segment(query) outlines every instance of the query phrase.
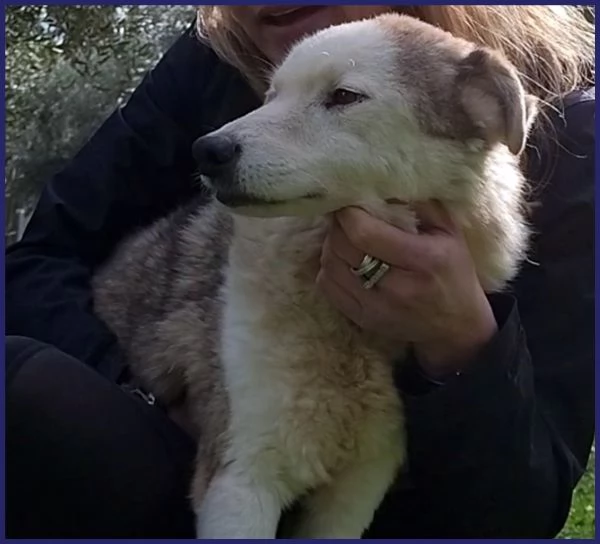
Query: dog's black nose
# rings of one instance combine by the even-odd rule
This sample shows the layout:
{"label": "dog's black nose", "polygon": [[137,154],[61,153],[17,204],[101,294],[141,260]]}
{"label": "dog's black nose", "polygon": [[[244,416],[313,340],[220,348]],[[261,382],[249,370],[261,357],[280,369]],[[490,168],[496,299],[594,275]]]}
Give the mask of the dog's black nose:
{"label": "dog's black nose", "polygon": [[200,173],[209,177],[217,177],[228,172],[234,167],[241,152],[241,145],[230,137],[218,135],[208,135],[200,138],[195,141],[192,147],[192,154],[198,165]]}

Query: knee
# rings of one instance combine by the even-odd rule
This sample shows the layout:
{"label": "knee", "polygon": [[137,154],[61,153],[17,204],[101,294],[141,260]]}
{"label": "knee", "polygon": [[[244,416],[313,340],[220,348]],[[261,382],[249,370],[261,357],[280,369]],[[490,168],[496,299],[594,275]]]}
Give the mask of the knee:
{"label": "knee", "polygon": [[5,343],[6,380],[6,387],[8,388],[15,378],[21,368],[30,361],[38,357],[40,353],[44,352],[47,350],[52,349],[51,346],[35,339],[21,336],[5,336]]}
{"label": "knee", "polygon": [[20,336],[5,336],[5,352],[7,361],[11,361],[20,357],[25,353],[29,351],[42,349],[48,347],[48,345],[42,342],[32,338]]}

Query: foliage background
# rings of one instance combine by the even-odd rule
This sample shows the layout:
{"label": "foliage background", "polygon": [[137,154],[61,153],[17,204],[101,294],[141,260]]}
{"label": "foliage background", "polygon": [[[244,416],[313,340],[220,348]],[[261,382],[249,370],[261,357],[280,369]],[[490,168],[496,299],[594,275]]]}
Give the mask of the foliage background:
{"label": "foliage background", "polygon": [[111,112],[126,99],[148,69],[193,19],[193,8],[189,6],[81,6],[34,5],[30,6],[6,6],[5,11],[6,45],[6,82],[5,86],[6,136],[5,190],[6,212],[5,242],[15,240],[17,232],[17,210],[22,208],[27,215],[34,205],[42,185],[51,175],[60,170]]}
{"label": "foliage background", "polygon": [[[10,242],[16,238],[19,208],[26,215],[31,212],[43,183],[69,160],[115,107],[123,103],[144,74],[193,18],[193,8],[189,6],[76,6],[35,5],[31,6],[6,6],[5,11],[6,45],[6,140],[5,188],[6,216],[5,241]],[[564,538],[595,538],[595,491],[594,452],[587,473],[578,486],[568,522],[560,536]]]}
{"label": "foliage background", "polygon": [[568,520],[564,528],[558,536],[558,538],[569,539],[595,539],[595,444],[588,465],[587,471],[577,487],[573,498],[573,502]]}

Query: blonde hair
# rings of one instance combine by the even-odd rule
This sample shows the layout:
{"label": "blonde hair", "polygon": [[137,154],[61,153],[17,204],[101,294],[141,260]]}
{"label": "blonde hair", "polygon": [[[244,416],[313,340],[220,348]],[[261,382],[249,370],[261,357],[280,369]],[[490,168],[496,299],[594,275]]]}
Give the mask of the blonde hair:
{"label": "blonde hair", "polygon": [[[527,91],[546,103],[551,103],[568,92],[594,84],[595,76],[595,24],[587,20],[580,7],[571,6],[533,5],[497,6],[448,5],[444,6],[415,6],[397,7],[392,9],[413,16],[439,27],[457,36],[500,51],[512,62],[520,73]],[[199,8],[198,27],[201,36],[208,40],[217,54],[244,74],[254,89],[260,94],[264,92],[270,67],[268,62],[252,42],[240,23],[226,6],[203,6]]]}

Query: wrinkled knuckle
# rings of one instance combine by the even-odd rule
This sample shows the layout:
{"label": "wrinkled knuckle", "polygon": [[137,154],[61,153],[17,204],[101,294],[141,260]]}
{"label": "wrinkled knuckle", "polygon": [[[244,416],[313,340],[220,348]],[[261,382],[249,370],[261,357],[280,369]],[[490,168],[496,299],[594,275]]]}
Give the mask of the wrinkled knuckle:
{"label": "wrinkled knuckle", "polygon": [[328,281],[326,272],[325,272],[322,268],[317,275],[316,280],[316,284],[319,289],[324,289],[326,286]]}
{"label": "wrinkled knuckle", "polygon": [[399,282],[394,286],[392,298],[397,301],[398,304],[402,306],[411,306],[422,298],[427,288],[427,282],[425,282],[420,278],[411,278],[411,280]]}
{"label": "wrinkled knuckle", "polygon": [[376,308],[377,302],[373,302],[373,297],[367,297],[362,303],[362,308],[361,317],[364,322],[370,321],[369,316],[373,315]]}
{"label": "wrinkled knuckle", "polygon": [[363,310],[358,312],[354,319],[355,324],[361,329],[365,330],[368,329],[369,320],[368,319],[366,315],[366,313],[363,308]]}
{"label": "wrinkled knuckle", "polygon": [[419,296],[423,296],[431,293],[437,290],[438,282],[436,275],[432,273],[421,276],[419,281],[416,287]]}
{"label": "wrinkled knuckle", "polygon": [[353,246],[360,248],[368,247],[371,241],[372,237],[371,229],[366,222],[361,220],[357,220],[352,226],[347,234],[349,239]]}
{"label": "wrinkled knuckle", "polygon": [[411,281],[412,282],[407,282],[400,285],[396,287],[395,294],[398,301],[408,305],[418,298],[420,293],[418,287],[416,283]]}
{"label": "wrinkled knuckle", "polygon": [[368,330],[375,331],[380,330],[380,326],[382,323],[386,323],[391,320],[386,318],[388,315],[388,308],[383,309],[381,303],[368,303],[363,306],[362,316],[361,314],[362,322],[361,328]]}
{"label": "wrinkled knuckle", "polygon": [[320,260],[321,267],[325,269],[331,269],[335,262],[336,256],[330,246],[326,246],[321,253]]}
{"label": "wrinkled knuckle", "polygon": [[428,264],[430,272],[437,272],[443,269],[447,265],[450,255],[448,248],[443,244],[438,244],[431,247],[428,252],[427,259]]}
{"label": "wrinkled knuckle", "polygon": [[320,265],[322,269],[327,268],[327,267],[331,260],[330,253],[327,249],[325,249],[321,252],[320,259]]}

